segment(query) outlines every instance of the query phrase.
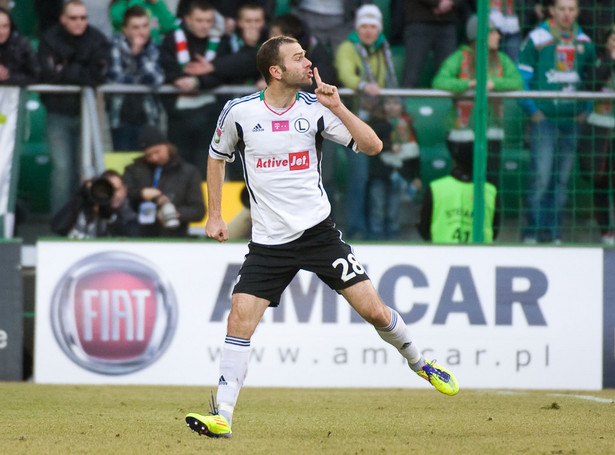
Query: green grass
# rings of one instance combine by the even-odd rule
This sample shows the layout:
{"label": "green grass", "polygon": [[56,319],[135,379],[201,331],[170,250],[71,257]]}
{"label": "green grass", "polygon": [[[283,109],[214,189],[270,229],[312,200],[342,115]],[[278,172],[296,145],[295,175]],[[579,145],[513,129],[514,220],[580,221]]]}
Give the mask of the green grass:
{"label": "green grass", "polygon": [[244,388],[235,415],[234,438],[230,440],[215,440],[199,436],[185,427],[184,416],[189,411],[206,412],[210,389],[192,387],[40,385],[28,383],[0,383],[0,453],[5,454],[242,454],[423,454],[615,454],[615,390],[575,394],[611,400],[601,402],[575,397],[573,392],[564,392],[565,396],[543,391],[506,393],[494,391],[463,390],[455,397],[442,396],[433,390],[379,389],[278,389]]}

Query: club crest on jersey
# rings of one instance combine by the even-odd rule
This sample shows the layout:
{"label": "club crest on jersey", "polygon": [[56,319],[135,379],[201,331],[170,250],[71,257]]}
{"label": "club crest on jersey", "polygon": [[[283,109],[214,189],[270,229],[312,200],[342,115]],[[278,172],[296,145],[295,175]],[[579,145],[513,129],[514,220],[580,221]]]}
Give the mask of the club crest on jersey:
{"label": "club crest on jersey", "polygon": [[289,131],[289,121],[287,120],[281,120],[279,121],[273,121],[272,124],[272,131],[274,132],[278,132]]}
{"label": "club crest on jersey", "polygon": [[298,118],[300,119],[295,120],[294,125],[295,130],[300,133],[305,133],[309,131],[310,125],[309,121],[307,119],[303,118]]}
{"label": "club crest on jersey", "polygon": [[298,152],[290,153],[286,156],[257,157],[255,166],[257,171],[264,171],[287,170],[292,171],[308,169],[309,167],[309,151]]}

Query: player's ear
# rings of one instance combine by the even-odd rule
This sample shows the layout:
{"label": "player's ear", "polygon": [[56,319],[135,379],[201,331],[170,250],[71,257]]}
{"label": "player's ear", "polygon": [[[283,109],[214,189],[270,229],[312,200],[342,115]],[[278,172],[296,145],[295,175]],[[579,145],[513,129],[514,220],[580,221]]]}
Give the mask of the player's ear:
{"label": "player's ear", "polygon": [[269,67],[269,72],[272,77],[273,78],[279,80],[282,78],[282,70],[280,66],[276,65]]}

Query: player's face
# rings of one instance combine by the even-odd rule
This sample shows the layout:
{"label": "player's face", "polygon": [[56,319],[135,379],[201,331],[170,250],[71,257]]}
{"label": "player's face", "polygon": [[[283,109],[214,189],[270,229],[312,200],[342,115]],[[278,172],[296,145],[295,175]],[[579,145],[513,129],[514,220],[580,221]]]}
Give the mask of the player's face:
{"label": "player's face", "polygon": [[364,44],[369,46],[375,43],[380,33],[380,29],[376,25],[370,24],[364,24],[358,27],[357,31],[360,41]]}
{"label": "player's face", "polygon": [[0,14],[0,44],[4,44],[8,39],[10,34],[10,20],[8,15],[1,13]]}
{"label": "player's face", "polygon": [[144,152],[144,156],[147,163],[156,166],[162,166],[166,164],[170,159],[170,152],[168,144],[158,144],[147,148]]}
{"label": "player's face", "polygon": [[303,87],[312,83],[313,74],[311,69],[312,63],[305,57],[305,52],[298,43],[287,43],[280,46],[280,55],[282,63],[282,79],[287,85],[295,87]]}
{"label": "player's face", "polygon": [[184,17],[186,24],[192,33],[198,38],[202,39],[207,37],[215,21],[215,15],[213,10],[203,10],[196,8]]}
{"label": "player's face", "polygon": [[134,17],[130,19],[126,25],[122,29],[125,36],[128,37],[131,42],[138,38],[141,38],[145,41],[149,40],[151,34],[150,29],[150,22],[148,16],[144,16],[140,17]]}
{"label": "player's face", "polygon": [[570,31],[572,28],[577,18],[579,12],[577,2],[577,0],[555,0],[554,5],[550,7],[551,14],[557,26],[564,31]]}
{"label": "player's face", "polygon": [[70,35],[77,36],[81,36],[85,31],[88,25],[87,18],[87,8],[82,5],[72,4],[67,6],[65,12],[61,15],[60,20],[61,23],[65,29]]}
{"label": "player's face", "polygon": [[148,41],[151,34],[149,26],[149,19],[146,15],[141,17],[134,17],[128,21],[126,25],[122,30],[126,36],[131,42],[139,38],[143,39],[143,41]]}

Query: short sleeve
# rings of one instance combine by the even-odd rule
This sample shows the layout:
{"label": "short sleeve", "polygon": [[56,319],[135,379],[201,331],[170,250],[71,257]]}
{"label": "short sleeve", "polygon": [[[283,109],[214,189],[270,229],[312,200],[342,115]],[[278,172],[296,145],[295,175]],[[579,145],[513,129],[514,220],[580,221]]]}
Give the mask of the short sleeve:
{"label": "short sleeve", "polygon": [[218,160],[224,160],[228,162],[233,162],[235,158],[235,147],[238,141],[238,136],[232,109],[232,101],[226,103],[219,117],[214,134],[209,149],[209,156]]}
{"label": "short sleeve", "polygon": [[358,152],[357,146],[348,130],[341,120],[328,109],[323,107],[323,116],[324,124],[323,137],[344,146],[352,149],[353,151]]}

